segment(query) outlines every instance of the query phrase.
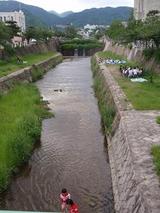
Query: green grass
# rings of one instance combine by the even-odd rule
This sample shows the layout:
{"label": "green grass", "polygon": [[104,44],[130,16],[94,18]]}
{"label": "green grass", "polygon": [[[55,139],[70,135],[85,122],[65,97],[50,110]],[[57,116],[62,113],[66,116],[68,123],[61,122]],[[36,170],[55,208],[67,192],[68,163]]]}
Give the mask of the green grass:
{"label": "green grass", "polygon": [[[153,83],[149,82],[152,75],[151,71],[145,71],[144,76],[144,78],[148,79],[148,82],[140,83],[131,82],[129,79],[120,75],[114,74],[114,70],[113,74],[115,78],[116,79],[126,95],[129,101],[131,102],[135,109],[140,110],[160,110],[160,75],[156,74],[153,74]],[[99,57],[108,58],[118,59],[122,59],[127,60],[123,57],[109,51],[106,52],[99,52],[98,55]],[[130,66],[132,67],[140,65],[134,61],[127,61],[126,65],[124,66]],[[108,65],[111,66],[118,67],[115,69],[119,70],[119,65]]]}
{"label": "green grass", "polygon": [[156,120],[159,125],[160,123],[160,116],[158,116]]}
{"label": "green grass", "polygon": [[97,54],[99,58],[100,57],[103,59],[108,59],[108,58],[116,60],[124,60],[128,63],[124,64],[124,66],[132,66],[130,67],[135,66],[139,66],[139,63],[135,61],[128,61],[127,58],[126,58],[122,56],[112,52],[113,51],[106,51],[102,52],[98,52]]}
{"label": "green grass", "polygon": [[7,75],[15,71],[32,65],[39,62],[47,59],[55,55],[57,53],[53,52],[47,52],[49,53],[33,54],[29,54],[23,57],[22,56],[22,60],[28,62],[24,64],[22,63],[18,64],[17,61],[18,60],[14,57],[7,62],[8,61],[4,61],[0,60],[0,77]]}
{"label": "green grass", "polygon": [[153,156],[153,162],[154,162],[157,174],[158,175],[160,176],[160,146],[158,145],[154,146],[153,145],[151,152],[151,153]]}
{"label": "green grass", "polygon": [[115,77],[117,80],[119,84],[125,93],[129,101],[131,102],[135,109],[140,110],[160,110],[160,76],[155,74],[153,83],[150,83],[149,78],[150,78],[149,74],[146,74],[144,77],[148,79],[148,82],[140,83],[131,82],[130,80],[126,78],[121,76]]}
{"label": "green grass", "polygon": [[91,61],[93,74],[94,78],[94,88],[97,99],[98,97],[98,102],[99,108],[105,129],[105,132],[109,134],[110,133],[111,133],[113,121],[115,117],[116,113],[116,111],[114,103],[110,92],[105,85],[102,78],[99,74],[98,71],[99,67],[96,62],[96,59],[93,57]]}
{"label": "green grass", "polygon": [[50,116],[50,113],[45,109],[41,100],[39,92],[35,85],[18,85],[10,91],[5,95],[0,95],[0,157],[0,191],[5,190],[10,180],[10,178],[15,169],[28,159],[33,149],[35,142],[39,139],[41,132],[41,122],[43,118]]}
{"label": "green grass", "polygon": [[105,51],[103,52],[99,52],[97,53],[98,57],[100,57],[104,59],[108,59],[109,58],[117,60],[121,60],[125,58],[121,56],[116,54],[111,51]]}

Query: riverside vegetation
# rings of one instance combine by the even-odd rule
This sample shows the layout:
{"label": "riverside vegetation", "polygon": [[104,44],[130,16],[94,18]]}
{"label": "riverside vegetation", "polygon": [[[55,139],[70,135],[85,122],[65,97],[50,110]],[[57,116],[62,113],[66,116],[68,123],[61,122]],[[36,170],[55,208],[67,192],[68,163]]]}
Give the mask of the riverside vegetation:
{"label": "riverside vegetation", "polygon": [[[145,77],[148,81],[147,82],[139,83],[131,82],[130,79],[124,78],[121,74],[119,70],[119,65],[108,65],[110,68],[114,77],[118,83],[121,88],[122,88],[128,99],[131,102],[135,109],[140,110],[160,110],[160,98],[159,94],[160,86],[160,75],[155,73],[148,70],[145,70],[144,75],[144,79]],[[126,67],[127,66],[131,66],[131,67],[140,65],[137,62],[133,61],[128,61],[122,56],[120,56],[110,51],[106,51],[104,52],[100,52],[99,51],[98,56],[105,59],[105,58],[109,58],[122,60],[123,59],[127,61]],[[151,154],[153,155],[153,162],[154,162],[157,174],[160,176],[160,146],[153,146],[151,150]],[[160,116],[158,117],[157,118],[157,123],[160,124]],[[112,66],[113,68],[114,66],[113,71],[112,70]],[[152,76],[152,80],[151,82],[151,78]],[[99,65],[94,65],[97,66]]]}
{"label": "riverside vegetation", "polygon": [[91,66],[93,73],[94,82],[93,86],[95,91],[96,97],[97,95],[99,108],[101,115],[102,119],[106,134],[107,133],[111,133],[113,121],[115,117],[116,111],[114,103],[111,95],[109,89],[107,91],[107,89],[104,84],[103,80],[99,74],[98,71],[100,67],[99,66],[97,63],[96,58],[94,55],[91,60]]}
{"label": "riverside vegetation", "polygon": [[[9,61],[1,60],[0,61],[0,77],[7,75],[19,69],[20,69],[30,66],[43,60],[47,60],[48,59],[56,54],[55,52],[49,52],[45,53],[29,54],[20,58],[22,60],[19,62],[17,62],[17,60],[15,56],[12,57]],[[27,63],[23,63],[23,61],[25,62]]]}
{"label": "riverside vegetation", "polygon": [[4,94],[0,96],[0,130],[1,128],[0,135],[0,190],[1,192],[6,189],[10,181],[11,175],[15,172],[17,167],[21,165],[23,162],[27,161],[30,156],[34,146],[35,142],[40,139],[42,119],[50,117],[51,113],[46,110],[43,105],[38,89],[34,85],[30,84],[24,85],[18,85],[8,92],[8,94]]}
{"label": "riverside vegetation", "polygon": [[[153,80],[152,84],[150,80],[151,76],[151,72],[149,70],[145,70],[144,75],[144,79],[145,77],[148,81],[143,83],[139,83],[131,82],[130,79],[126,78],[123,77],[118,70],[119,66],[118,65],[114,65],[114,67],[117,67],[115,71],[112,72],[112,73],[114,77],[117,81],[121,88],[122,88],[128,99],[131,102],[135,109],[140,110],[160,110],[160,98],[159,94],[160,84],[160,75],[156,74],[153,74]],[[102,58],[109,58],[118,59],[122,60],[123,59],[127,61],[126,65],[127,67],[131,66],[132,67],[140,65],[136,62],[132,61],[128,61],[123,57],[116,54],[110,51],[105,51],[107,52],[100,52],[99,51],[98,56]],[[109,66],[113,67],[113,64]]]}

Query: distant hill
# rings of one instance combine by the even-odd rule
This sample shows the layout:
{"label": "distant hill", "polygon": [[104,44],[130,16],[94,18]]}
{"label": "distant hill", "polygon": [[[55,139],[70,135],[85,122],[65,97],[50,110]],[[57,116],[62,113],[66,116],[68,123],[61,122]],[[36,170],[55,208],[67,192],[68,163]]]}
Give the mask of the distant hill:
{"label": "distant hill", "polygon": [[88,9],[78,13],[74,13],[68,16],[64,19],[64,23],[67,24],[71,23],[75,25],[79,26],[87,24],[107,25],[111,24],[113,20],[119,20],[124,21],[128,20],[132,13],[133,9],[134,8],[128,7],[119,7],[115,8],[107,7],[105,8],[101,8],[97,9],[97,8]]}
{"label": "distant hill", "polygon": [[[83,26],[87,24],[92,24],[109,25],[112,21],[116,19],[116,20],[127,21],[130,16],[133,10],[133,8],[127,7],[123,7],[113,8],[109,7],[103,8],[98,8],[100,9],[95,8],[82,11],[83,12],[74,13],[70,11],[57,15],[55,11],[49,12],[39,7],[34,6],[21,3],[21,8],[24,12],[26,16],[26,20],[27,26],[52,26],[58,24],[64,25],[71,24],[71,23],[77,26]],[[7,12],[12,11],[19,10],[19,2],[17,1],[0,1],[0,12]]]}
{"label": "distant hill", "polygon": [[62,13],[61,12],[60,17],[68,17],[66,16],[70,15],[75,13],[72,11],[67,11]]}
{"label": "distant hill", "polygon": [[53,10],[49,11],[48,12],[57,16],[60,16],[60,14]]}
{"label": "distant hill", "polygon": [[[20,2],[21,6],[21,11],[22,9],[26,16],[26,22],[28,26],[32,25],[36,26],[38,25],[43,26],[41,25],[48,26],[52,26],[56,24],[60,24],[61,22],[61,18],[44,10],[44,9],[34,6],[21,3]],[[0,12],[7,12],[12,11],[19,10],[19,2],[17,1],[0,1]]]}
{"label": "distant hill", "polygon": [[71,14],[73,14],[73,11],[68,11],[61,13],[57,13],[56,11],[52,10],[48,12],[55,15],[56,15],[60,17],[65,17]]}

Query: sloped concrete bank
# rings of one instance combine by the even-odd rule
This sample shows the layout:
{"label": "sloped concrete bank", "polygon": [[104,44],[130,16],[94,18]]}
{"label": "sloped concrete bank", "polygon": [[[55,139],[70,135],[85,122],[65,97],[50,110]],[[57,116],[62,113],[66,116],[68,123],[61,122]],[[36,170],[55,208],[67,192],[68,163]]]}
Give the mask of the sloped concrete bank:
{"label": "sloped concrete bank", "polygon": [[34,81],[34,77],[37,73],[35,72],[38,72],[40,69],[41,74],[43,74],[49,70],[51,68],[55,66],[61,62],[62,62],[62,55],[59,53],[57,53],[57,54],[50,58],[34,65],[17,71],[10,74],[1,78],[0,79],[0,92],[2,92],[6,91],[12,87],[17,83],[23,83],[30,82]]}
{"label": "sloped concrete bank", "polygon": [[158,73],[160,73],[160,64],[157,63],[154,58],[150,59],[151,60],[146,60],[143,54],[143,51],[139,48],[133,48],[131,49],[126,47],[122,45],[115,44],[111,41],[113,40],[106,40],[105,51],[111,51],[119,55],[123,56],[129,60],[133,60],[139,62],[143,67],[147,69],[151,69]]}
{"label": "sloped concrete bank", "polygon": [[158,111],[137,111],[133,109],[132,105],[128,102],[126,97],[122,90],[114,79],[109,69],[105,65],[97,66],[97,75],[101,77],[104,86],[109,92],[114,102],[116,110],[116,114],[110,135],[106,135],[108,142],[108,149],[112,176],[112,180],[115,204],[115,209],[116,213],[158,213],[160,210],[160,193],[159,180],[154,170],[154,166],[150,152],[152,145],[160,144],[160,129],[155,120],[156,116],[160,114]]}

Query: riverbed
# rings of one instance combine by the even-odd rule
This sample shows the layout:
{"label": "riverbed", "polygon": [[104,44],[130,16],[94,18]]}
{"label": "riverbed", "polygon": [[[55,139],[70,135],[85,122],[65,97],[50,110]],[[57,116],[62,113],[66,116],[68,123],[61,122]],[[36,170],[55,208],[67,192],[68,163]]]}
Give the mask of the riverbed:
{"label": "riverbed", "polygon": [[48,119],[43,121],[43,128],[40,145],[35,150],[28,164],[23,170],[19,176],[14,179],[2,203],[4,209],[12,210],[53,211],[51,212],[60,210],[59,194],[64,186],[71,194],[72,198],[78,205],[81,213],[114,213],[114,207],[111,176],[107,148],[107,144],[104,138],[101,127],[101,121],[97,103],[92,86],[93,83],[90,65],[90,58],[77,58],[73,59],[68,59],[47,73],[44,78],[36,83],[44,100],[48,101],[50,110],[56,114],[54,118]]}

